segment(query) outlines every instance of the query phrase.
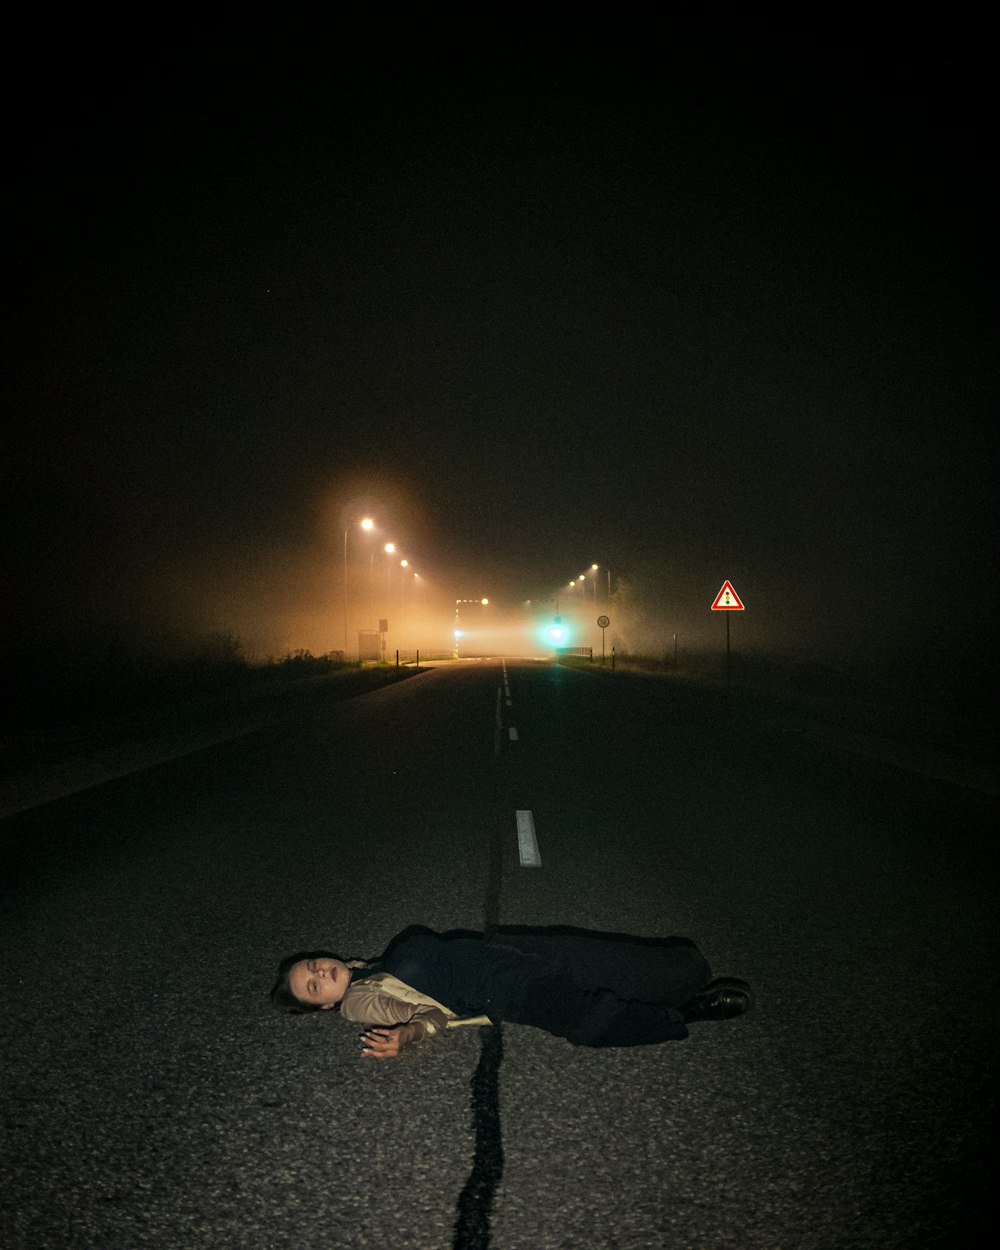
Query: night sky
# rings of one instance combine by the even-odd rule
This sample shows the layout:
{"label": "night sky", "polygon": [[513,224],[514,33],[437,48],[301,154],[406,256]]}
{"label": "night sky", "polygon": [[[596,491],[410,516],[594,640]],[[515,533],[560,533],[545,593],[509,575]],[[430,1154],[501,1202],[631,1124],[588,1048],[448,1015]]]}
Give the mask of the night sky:
{"label": "night sky", "polygon": [[549,594],[594,560],[628,582],[652,632],[717,633],[708,605],[726,577],[748,604],[739,624],[747,646],[850,648],[985,638],[995,618],[993,519],[995,280],[989,80],[973,32],[868,49],[785,35],[786,42],[654,37],[640,28],[547,40],[538,32],[401,29],[386,16],[388,30],[313,26],[114,43],[90,27],[24,49],[30,70],[7,92],[14,225],[8,234],[8,392],[3,475],[7,609],[15,649],[27,638],[231,629],[257,651],[338,646],[344,526],[370,509],[446,600],[484,593],[506,603]]}

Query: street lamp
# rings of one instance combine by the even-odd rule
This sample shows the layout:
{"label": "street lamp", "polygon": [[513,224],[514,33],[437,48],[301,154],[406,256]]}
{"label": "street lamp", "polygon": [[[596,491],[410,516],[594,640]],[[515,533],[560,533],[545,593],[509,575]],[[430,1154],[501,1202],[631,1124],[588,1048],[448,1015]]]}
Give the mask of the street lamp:
{"label": "street lamp", "polygon": [[[391,586],[390,580],[392,566],[390,561],[387,561],[387,599],[389,595]],[[396,550],[395,543],[389,542],[384,545],[384,550],[387,555],[393,554]]]}
{"label": "street lamp", "polygon": [[[351,528],[349,524],[344,533],[344,654],[346,659],[348,647],[348,577],[347,540]],[[374,527],[374,521],[370,518],[364,518],[359,524],[362,529],[369,532]]]}
{"label": "street lamp", "polygon": [[[587,573],[581,573],[577,580],[581,583],[585,583],[587,578]],[[591,577],[594,587],[594,595],[595,609],[596,607],[596,578]],[[583,607],[585,610],[585,603],[586,597],[585,593],[586,587],[584,584],[583,588],[584,592],[583,597]],[[591,569],[595,568],[592,564]]]}
{"label": "street lamp", "polygon": [[[369,617],[373,624],[373,628],[377,623],[377,619],[375,606],[374,587],[374,549],[370,557],[369,584]],[[383,550],[388,554],[395,551],[395,544],[390,542],[385,544]]]}

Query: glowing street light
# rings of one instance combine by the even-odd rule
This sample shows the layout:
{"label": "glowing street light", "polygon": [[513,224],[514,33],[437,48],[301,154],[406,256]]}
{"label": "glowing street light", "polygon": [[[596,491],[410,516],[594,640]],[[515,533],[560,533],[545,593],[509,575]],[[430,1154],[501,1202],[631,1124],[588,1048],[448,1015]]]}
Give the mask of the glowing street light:
{"label": "glowing street light", "polygon": [[[375,607],[374,586],[374,558],[375,554],[373,549],[370,559],[369,584],[369,614],[374,626],[378,624]],[[383,548],[384,553],[389,555],[395,552],[396,548],[394,542],[386,542]],[[387,595],[391,568],[391,563],[387,568]]]}
{"label": "glowing street light", "polygon": [[[392,563],[387,561],[387,598],[391,589],[391,573]],[[396,550],[396,545],[392,542],[387,542],[384,546],[384,552],[388,555],[392,555]]]}
{"label": "glowing street light", "polygon": [[[347,557],[348,545],[348,535],[351,528],[350,524],[344,531],[344,654],[346,659],[348,647],[348,561]],[[375,522],[370,518],[365,518],[358,523],[360,528],[366,531],[373,530]]]}
{"label": "glowing street light", "polygon": [[[590,567],[591,575],[591,579],[594,589],[594,604],[596,610],[597,596],[597,581],[594,573],[598,567],[593,563]],[[586,572],[580,574],[577,579],[578,582],[583,583],[586,581],[588,575]],[[585,605],[585,594],[584,596],[584,607]],[[585,585],[582,589],[586,590]]]}

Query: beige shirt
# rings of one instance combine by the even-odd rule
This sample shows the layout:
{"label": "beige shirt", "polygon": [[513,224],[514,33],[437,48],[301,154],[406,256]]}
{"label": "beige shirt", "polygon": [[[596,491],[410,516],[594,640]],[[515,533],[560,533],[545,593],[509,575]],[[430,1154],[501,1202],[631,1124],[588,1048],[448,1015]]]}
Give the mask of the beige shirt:
{"label": "beige shirt", "polygon": [[490,1024],[488,1016],[461,1017],[429,996],[421,993],[387,972],[380,972],[351,983],[340,1002],[340,1014],[347,1020],[370,1025],[383,1026],[417,1023],[422,1026],[422,1037],[439,1036],[445,1029],[466,1025]]}

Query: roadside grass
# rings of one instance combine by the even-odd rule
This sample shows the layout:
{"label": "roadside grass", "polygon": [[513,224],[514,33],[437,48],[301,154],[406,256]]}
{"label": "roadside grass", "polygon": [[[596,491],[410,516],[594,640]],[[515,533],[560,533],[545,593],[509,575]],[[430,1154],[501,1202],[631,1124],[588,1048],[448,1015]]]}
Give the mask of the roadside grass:
{"label": "roadside grass", "polygon": [[359,696],[415,674],[416,667],[344,661],[337,655],[315,656],[303,651],[253,664],[232,648],[214,655],[201,654],[168,661],[141,662],[131,658],[121,664],[106,664],[88,673],[73,672],[61,685],[50,670],[33,683],[29,674],[21,674],[17,700],[8,700],[0,729],[0,774],[11,774],[79,755],[150,738],[203,729],[226,718],[272,717],[291,710],[303,699],[339,700]]}

